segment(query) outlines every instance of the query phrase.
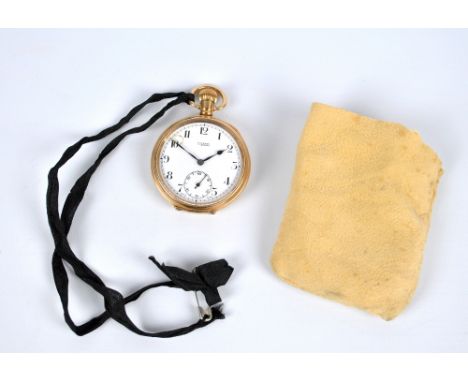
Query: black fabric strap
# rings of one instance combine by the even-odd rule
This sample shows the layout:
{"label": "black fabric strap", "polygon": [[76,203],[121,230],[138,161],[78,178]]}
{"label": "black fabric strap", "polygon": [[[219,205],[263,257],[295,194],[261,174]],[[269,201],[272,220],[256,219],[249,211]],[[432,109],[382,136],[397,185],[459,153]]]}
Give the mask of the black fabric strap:
{"label": "black fabric strap", "polygon": [[[126,297],[119,292],[109,287],[82,261],[77,257],[71,248],[67,238],[75,213],[83,198],[91,178],[105,157],[127,136],[145,131],[171,108],[182,103],[188,103],[194,100],[194,95],[188,92],[154,94],[145,101],[135,107],[117,123],[92,136],[84,137],[66,149],[60,159],[49,171],[46,201],[48,220],[55,246],[52,258],[52,265],[54,280],[62,305],[66,324],[78,335],[85,335],[99,327],[108,319],[112,318],[133,332],[145,336],[166,338],[185,334],[209,324],[224,317],[219,307],[221,300],[217,288],[227,282],[233,270],[224,259],[204,264],[189,272],[179,268],[166,266],[159,263],[151,256],[150,260],[171,280],[144,286]],[[201,318],[190,326],[172,330],[157,332],[148,332],[140,329],[131,321],[126,312],[125,305],[137,299],[146,291],[161,286],[178,288],[188,291],[199,291],[204,294],[207,303],[211,308],[212,315],[208,318]],[[59,187],[58,172],[81,148],[85,144],[99,140],[119,130],[147,105],[169,98],[174,98],[143,124],[125,131],[111,140],[99,154],[95,161],[76,181],[66,198],[61,214],[59,210]],[[78,277],[103,297],[105,311],[81,325],[76,325],[70,315],[68,307],[68,277],[64,262],[68,263]]]}

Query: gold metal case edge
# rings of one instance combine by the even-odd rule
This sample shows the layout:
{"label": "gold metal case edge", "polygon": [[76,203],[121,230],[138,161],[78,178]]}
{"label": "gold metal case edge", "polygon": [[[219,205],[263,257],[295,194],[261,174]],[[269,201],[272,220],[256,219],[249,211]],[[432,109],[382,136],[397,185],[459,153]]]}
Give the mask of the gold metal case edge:
{"label": "gold metal case edge", "polygon": [[[177,209],[193,212],[204,213],[214,213],[228,205],[238,198],[247,185],[251,169],[250,155],[246,143],[236,128],[230,124],[214,117],[202,116],[193,116],[176,122],[167,128],[161,135],[156,142],[151,155],[151,170],[154,183],[163,197]],[[212,203],[199,205],[184,201],[177,198],[168,190],[160,170],[159,161],[161,151],[164,144],[170,135],[176,130],[184,125],[199,122],[213,123],[218,125],[230,133],[238,145],[242,156],[242,171],[239,181],[234,189],[225,197]]]}

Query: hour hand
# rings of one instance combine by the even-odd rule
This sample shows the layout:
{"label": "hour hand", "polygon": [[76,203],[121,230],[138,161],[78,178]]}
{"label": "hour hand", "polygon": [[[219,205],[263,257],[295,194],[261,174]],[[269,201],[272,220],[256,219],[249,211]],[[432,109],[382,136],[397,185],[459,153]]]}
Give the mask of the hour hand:
{"label": "hour hand", "polygon": [[215,156],[223,154],[226,149],[222,150],[219,150],[213,154],[207,157],[202,160],[204,162],[214,157]]}

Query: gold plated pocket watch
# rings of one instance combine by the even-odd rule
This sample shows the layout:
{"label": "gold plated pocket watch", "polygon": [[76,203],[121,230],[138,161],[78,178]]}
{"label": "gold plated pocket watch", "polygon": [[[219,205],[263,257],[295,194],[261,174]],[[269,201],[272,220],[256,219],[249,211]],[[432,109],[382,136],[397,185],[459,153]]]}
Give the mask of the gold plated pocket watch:
{"label": "gold plated pocket watch", "polygon": [[250,157],[246,144],[237,129],[228,123],[213,117],[213,113],[220,110],[226,106],[227,100],[225,94],[219,89],[210,85],[202,85],[192,90],[195,99],[192,105],[200,110],[200,115],[194,116],[178,121],[165,130],[155,144],[151,159],[151,168],[153,179],[162,196],[168,200],[175,208],[193,212],[208,212],[213,213],[234,201],[246,186],[250,173]]}

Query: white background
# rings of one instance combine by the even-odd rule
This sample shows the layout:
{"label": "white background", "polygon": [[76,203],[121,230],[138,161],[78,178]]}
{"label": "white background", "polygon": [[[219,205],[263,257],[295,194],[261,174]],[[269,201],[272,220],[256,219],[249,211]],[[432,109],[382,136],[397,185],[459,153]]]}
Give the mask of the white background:
{"label": "white background", "polygon": [[[0,262],[0,351],[468,351],[468,204],[466,172],[468,165],[468,31],[357,31],[215,31],[147,31],[61,30],[24,31],[0,31],[1,200]],[[316,100],[376,118],[400,122],[417,131],[441,157],[445,170],[435,203],[419,286],[412,302],[402,315],[390,322],[295,289],[278,280],[270,270],[269,259],[288,192],[295,158],[295,149],[310,106]],[[205,82],[220,85],[230,97],[230,105],[217,115],[237,126],[249,145],[253,166],[250,184],[237,202],[212,217],[174,211],[157,192],[150,176],[149,159],[154,142],[166,125],[195,112],[186,105],[174,110],[146,133],[130,137],[109,156],[93,178],[69,237],[74,250],[111,286],[126,294],[149,282],[165,279],[146,258],[152,254],[163,262],[188,268],[224,256],[236,269],[227,287],[222,288],[227,319],[183,337],[166,340],[140,337],[109,321],[102,328],[84,337],[76,337],[64,323],[51,272],[52,241],[45,216],[46,173],[68,144],[111,124],[153,92],[186,90]],[[128,308],[134,320],[150,331],[188,324],[196,317],[192,293],[159,290],[149,292]],[[71,310],[79,323],[101,311],[102,301],[84,285],[72,280]],[[62,174],[64,190],[89,165],[102,143],[88,147]],[[135,123],[149,117],[156,108],[148,108]]]}

